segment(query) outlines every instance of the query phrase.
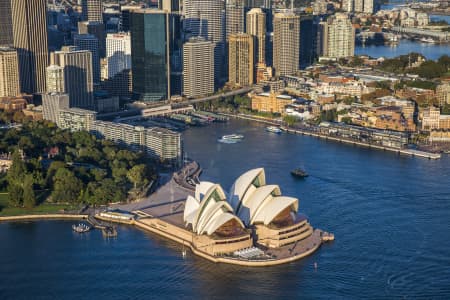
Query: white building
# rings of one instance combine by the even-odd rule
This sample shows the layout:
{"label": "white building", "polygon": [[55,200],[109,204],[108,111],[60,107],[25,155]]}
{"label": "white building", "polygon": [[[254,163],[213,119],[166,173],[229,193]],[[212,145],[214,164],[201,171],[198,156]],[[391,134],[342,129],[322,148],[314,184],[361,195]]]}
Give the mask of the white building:
{"label": "white building", "polygon": [[131,69],[131,38],[130,33],[116,33],[112,34],[108,34],[106,38],[106,50],[107,68],[108,78],[112,78],[117,74],[126,69]]}

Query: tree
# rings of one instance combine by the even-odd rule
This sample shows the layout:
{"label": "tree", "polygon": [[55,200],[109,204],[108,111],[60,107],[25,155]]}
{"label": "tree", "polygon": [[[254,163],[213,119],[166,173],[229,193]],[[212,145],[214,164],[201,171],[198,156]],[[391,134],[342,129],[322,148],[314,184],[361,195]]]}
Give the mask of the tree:
{"label": "tree", "polygon": [[23,203],[26,208],[33,208],[36,204],[36,198],[33,187],[34,179],[33,180],[33,175],[29,174],[28,173],[25,177],[23,185]]}
{"label": "tree", "polygon": [[27,171],[26,166],[18,150],[15,150],[12,156],[12,162],[11,166],[8,171],[7,175],[8,187],[8,193],[9,201],[10,205],[15,206],[21,206],[23,203],[23,182]]}
{"label": "tree", "polygon": [[147,167],[143,164],[138,164],[140,165],[136,165],[130,169],[127,173],[127,177],[134,185],[135,190],[137,186],[141,186],[145,184],[147,180],[146,177],[147,171]]}
{"label": "tree", "polygon": [[77,178],[72,171],[65,168],[62,168],[57,170],[53,178],[53,190],[51,194],[53,201],[58,202],[64,202],[75,203],[78,199],[80,195],[80,191],[83,189],[83,185],[82,181]]}

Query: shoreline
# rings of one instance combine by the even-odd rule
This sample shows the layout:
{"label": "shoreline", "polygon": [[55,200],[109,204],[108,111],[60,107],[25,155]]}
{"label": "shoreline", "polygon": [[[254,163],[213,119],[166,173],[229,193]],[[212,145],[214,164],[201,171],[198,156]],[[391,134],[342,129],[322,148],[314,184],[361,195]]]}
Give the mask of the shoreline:
{"label": "shoreline", "polygon": [[2,222],[15,221],[38,220],[46,220],[44,219],[53,220],[64,219],[73,220],[75,219],[80,220],[84,220],[88,218],[88,215],[70,214],[37,214],[33,215],[24,215],[10,216],[6,216],[0,217],[0,223]]}
{"label": "shoreline", "polygon": [[165,238],[190,249],[193,254],[214,263],[221,263],[249,267],[264,267],[280,265],[299,260],[312,254],[320,248],[323,242],[322,237],[323,231],[319,229],[315,229],[311,237],[317,241],[311,248],[298,254],[286,258],[266,260],[244,260],[221,256],[213,256],[205,252],[200,250],[190,241],[167,231],[161,230],[166,226],[172,226],[158,218],[149,219],[145,222],[138,220],[133,220],[127,221],[97,216],[95,217],[103,221],[112,222],[126,225],[130,225],[138,229],[158,235],[161,238]]}
{"label": "shoreline", "polygon": [[297,134],[320,138],[321,139],[352,145],[355,145],[371,149],[393,152],[394,153],[406,155],[414,157],[426,158],[435,160],[441,158],[441,154],[422,151],[411,149],[400,149],[379,145],[370,144],[362,142],[350,140],[343,138],[335,137],[311,132],[299,129],[293,129],[282,126],[280,122],[271,121],[263,118],[254,117],[246,115],[233,114],[221,113],[222,114],[231,117],[258,122],[261,123],[279,126],[284,131],[291,134]]}

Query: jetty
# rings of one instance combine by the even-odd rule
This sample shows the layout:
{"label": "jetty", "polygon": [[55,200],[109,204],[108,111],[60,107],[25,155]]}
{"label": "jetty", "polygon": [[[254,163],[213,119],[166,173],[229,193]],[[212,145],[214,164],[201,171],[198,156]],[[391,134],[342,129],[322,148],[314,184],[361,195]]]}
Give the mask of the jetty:
{"label": "jetty", "polygon": [[397,148],[363,142],[340,137],[331,136],[319,133],[301,129],[282,126],[283,122],[275,120],[239,114],[240,115],[227,114],[223,113],[225,116],[254,121],[262,123],[276,126],[280,126],[280,129],[288,133],[308,136],[315,137],[326,140],[332,141],[374,149],[379,150],[392,152],[397,154],[430,159],[436,160],[441,158],[441,153],[436,153],[404,148]]}
{"label": "jetty", "polygon": [[116,237],[117,235],[117,230],[114,226],[108,225],[103,222],[95,216],[93,215],[89,215],[87,219],[87,221],[91,224],[93,228],[101,230],[104,237]]}

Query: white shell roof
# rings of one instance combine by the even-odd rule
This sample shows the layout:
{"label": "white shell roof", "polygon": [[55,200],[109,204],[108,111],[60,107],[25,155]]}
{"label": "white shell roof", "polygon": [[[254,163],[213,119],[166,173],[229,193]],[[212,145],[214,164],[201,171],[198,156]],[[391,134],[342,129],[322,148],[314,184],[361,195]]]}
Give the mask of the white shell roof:
{"label": "white shell roof", "polygon": [[196,185],[195,192],[195,198],[201,201],[203,197],[211,187],[212,185],[213,187],[214,183],[206,181],[203,181]]}
{"label": "white shell roof", "polygon": [[274,192],[276,196],[281,195],[281,191],[277,185],[266,185],[255,189],[253,193],[247,198],[247,196],[244,200],[237,213],[237,214],[242,220],[245,224],[249,224],[255,213],[257,213],[260,208],[264,207],[264,203],[272,200],[271,192]]}
{"label": "white shell roof", "polygon": [[265,201],[262,208],[258,210],[258,212],[251,219],[252,224],[256,222],[261,222],[267,225],[272,222],[275,217],[285,209],[291,205],[296,213],[298,210],[298,200],[297,198],[282,196],[278,197],[274,197],[269,201]]}
{"label": "white shell roof", "polygon": [[[226,200],[226,195],[220,185],[209,182],[202,182],[196,186],[195,197],[189,196],[188,197],[185,204],[184,219],[187,225],[192,224],[193,231],[199,234],[205,233],[210,234],[214,233],[218,228],[233,218],[244,228],[242,221],[234,215],[233,209]],[[214,192],[218,195],[213,196]]]}
{"label": "white shell roof", "polygon": [[229,197],[228,201],[235,210],[244,196],[248,188],[257,177],[261,175],[262,179],[261,185],[265,185],[265,174],[263,168],[257,168],[248,171],[237,178],[230,190]]}

